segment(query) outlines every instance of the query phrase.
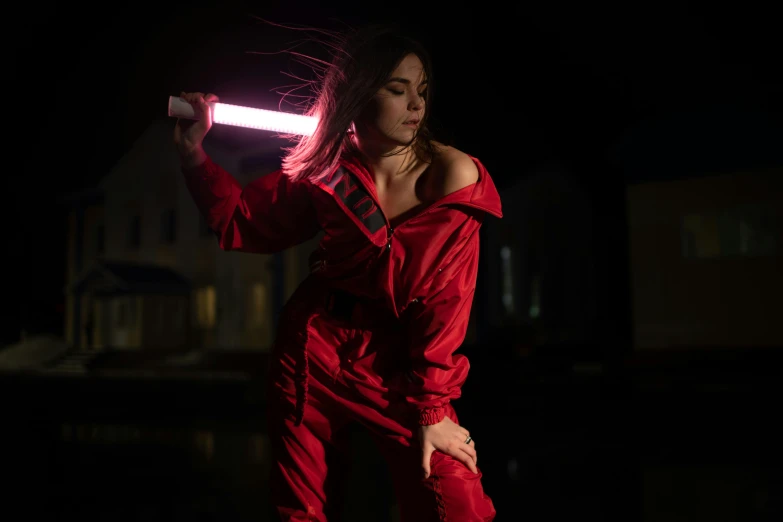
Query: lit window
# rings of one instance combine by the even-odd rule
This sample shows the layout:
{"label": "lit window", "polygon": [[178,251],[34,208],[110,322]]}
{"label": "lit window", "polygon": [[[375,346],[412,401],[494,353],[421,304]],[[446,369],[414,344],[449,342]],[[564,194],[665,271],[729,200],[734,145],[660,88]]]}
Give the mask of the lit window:
{"label": "lit window", "polygon": [[250,287],[249,304],[248,310],[249,316],[249,324],[254,327],[265,326],[267,323],[268,305],[267,300],[267,289],[265,285],[261,283],[255,283]]}
{"label": "lit window", "polygon": [[209,328],[214,326],[216,321],[216,294],[214,285],[210,285],[205,287],[201,288],[196,291],[196,318],[198,325],[204,328]]}

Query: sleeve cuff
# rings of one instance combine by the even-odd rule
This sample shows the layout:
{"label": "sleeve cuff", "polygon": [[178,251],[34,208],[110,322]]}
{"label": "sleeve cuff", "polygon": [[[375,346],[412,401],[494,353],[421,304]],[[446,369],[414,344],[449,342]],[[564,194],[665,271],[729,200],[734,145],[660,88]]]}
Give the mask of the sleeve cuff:
{"label": "sleeve cuff", "polygon": [[418,418],[419,425],[429,425],[436,424],[442,421],[445,415],[445,409],[442,407],[437,407],[433,408],[426,408],[419,411],[419,420]]}

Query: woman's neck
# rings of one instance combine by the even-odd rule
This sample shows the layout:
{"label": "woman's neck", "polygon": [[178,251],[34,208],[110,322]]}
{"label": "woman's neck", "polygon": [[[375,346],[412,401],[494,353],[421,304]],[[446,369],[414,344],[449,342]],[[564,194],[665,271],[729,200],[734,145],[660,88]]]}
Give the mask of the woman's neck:
{"label": "woman's neck", "polygon": [[412,146],[406,147],[399,147],[388,152],[372,151],[362,147],[357,147],[361,159],[365,162],[377,184],[380,183],[386,184],[398,177],[409,173],[414,170],[420,163],[417,156],[413,150]]}

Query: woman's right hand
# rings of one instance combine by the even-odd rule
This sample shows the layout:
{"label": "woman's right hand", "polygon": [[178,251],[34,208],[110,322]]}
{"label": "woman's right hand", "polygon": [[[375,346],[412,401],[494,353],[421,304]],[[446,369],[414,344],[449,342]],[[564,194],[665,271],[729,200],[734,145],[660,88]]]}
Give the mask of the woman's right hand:
{"label": "woman's right hand", "polygon": [[191,93],[181,92],[180,97],[191,104],[196,115],[197,120],[178,119],[174,131],[174,141],[183,163],[199,163],[203,154],[202,143],[212,126],[212,112],[208,104],[220,101],[215,94]]}
{"label": "woman's right hand", "polygon": [[475,448],[475,441],[471,440],[465,443],[470,434],[467,429],[455,423],[449,417],[445,417],[438,424],[419,426],[418,434],[422,452],[422,465],[425,480],[431,473],[430,465],[433,452],[437,450],[465,464],[474,474],[478,474],[477,461],[477,454]]}

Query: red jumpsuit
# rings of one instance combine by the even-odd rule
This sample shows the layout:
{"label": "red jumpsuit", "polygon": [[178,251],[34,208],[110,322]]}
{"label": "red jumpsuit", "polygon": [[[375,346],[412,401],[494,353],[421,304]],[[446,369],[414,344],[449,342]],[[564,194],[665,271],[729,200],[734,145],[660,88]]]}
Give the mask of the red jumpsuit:
{"label": "red jumpsuit", "polygon": [[278,252],[312,238],[322,229],[324,237],[310,259],[311,272],[285,306],[279,324],[270,367],[268,425],[273,455],[272,500],[282,520],[324,520],[328,494],[326,452],[338,442],[340,428],[355,420],[367,427],[389,465],[402,522],[494,520],[495,508],[481,486],[481,472],[474,474],[463,463],[439,451],[433,452],[430,477],[424,480],[417,426],[437,423],[445,416],[459,423],[450,401],[459,397],[470,366],[466,356],[454,353],[464,341],[477,277],[480,226],[485,213],[501,217],[500,197],[485,167],[474,157],[479,173],[478,182],[444,197],[398,223],[390,223],[381,211],[370,172],[357,159],[342,157],[339,167],[318,181],[293,181],[280,171],[258,178],[244,187],[212,160],[184,172],[186,183],[195,202],[225,250],[264,253]]}

